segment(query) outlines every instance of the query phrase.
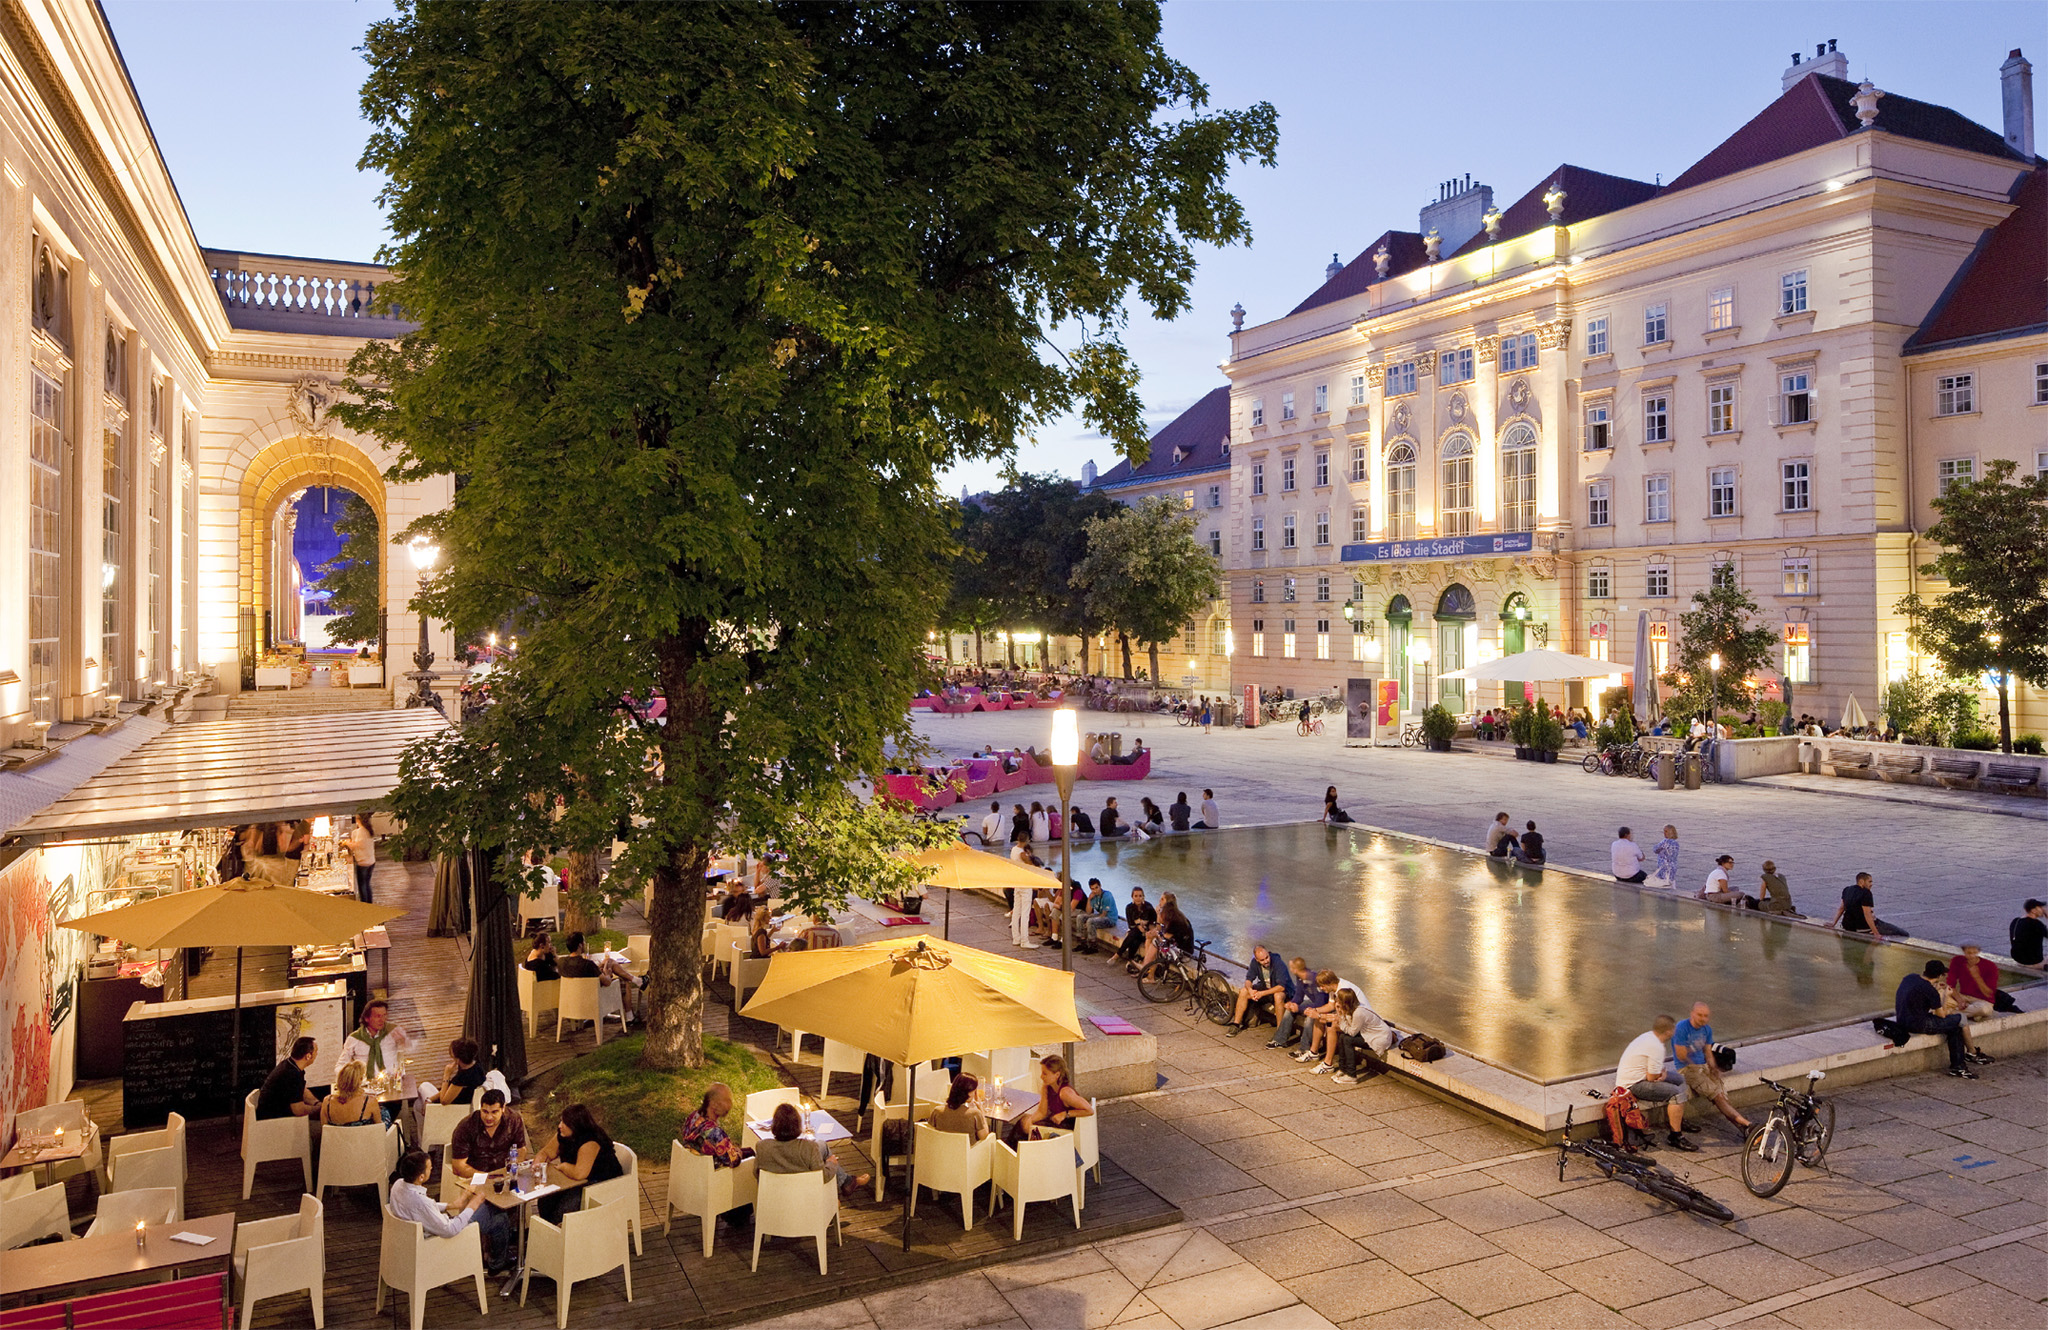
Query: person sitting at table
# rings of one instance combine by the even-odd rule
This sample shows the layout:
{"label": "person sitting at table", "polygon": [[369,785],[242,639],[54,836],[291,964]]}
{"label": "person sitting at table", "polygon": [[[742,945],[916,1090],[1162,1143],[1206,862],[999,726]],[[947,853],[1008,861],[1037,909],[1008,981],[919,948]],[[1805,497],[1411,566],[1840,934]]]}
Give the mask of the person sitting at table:
{"label": "person sitting at table", "polygon": [[453,1238],[473,1222],[480,1230],[487,1276],[499,1277],[511,1271],[512,1223],[508,1212],[486,1205],[483,1192],[466,1188],[461,1210],[451,1213],[445,1204],[427,1193],[424,1184],[433,1164],[430,1155],[415,1148],[402,1155],[391,1177],[389,1208],[397,1219],[420,1224],[428,1238]]}
{"label": "person sitting at table", "polygon": [[403,1027],[390,1023],[388,1003],[383,999],[372,999],[363,1009],[361,1023],[344,1041],[341,1057],[336,1066],[337,1081],[341,1067],[351,1062],[364,1063],[367,1077],[374,1078],[387,1072],[402,1073],[404,1057],[412,1051],[416,1041]]}
{"label": "person sitting at table", "polygon": [[597,978],[601,989],[618,988],[623,1016],[629,1024],[635,1019],[632,1000],[635,985],[633,976],[614,963],[608,955],[601,962],[587,955],[585,938],[581,932],[572,932],[564,939],[568,954],[559,961],[560,974],[564,979]]}
{"label": "person sitting at table", "polygon": [[762,906],[756,909],[751,923],[750,940],[750,954],[752,958],[766,958],[782,948],[775,943],[773,917],[768,907]]}
{"label": "person sitting at table", "polygon": [[528,956],[522,964],[525,968],[534,973],[536,982],[557,982],[560,977],[558,962],[551,937],[545,931],[533,937]]}
{"label": "person sitting at table", "polygon": [[450,1059],[443,1072],[444,1083],[434,1101],[441,1104],[470,1104],[476,1090],[483,1085],[486,1073],[478,1064],[480,1048],[476,1040],[459,1037],[450,1044]]}
{"label": "person sitting at table", "polygon": [[507,1110],[505,1094],[496,1088],[485,1089],[478,1098],[476,1110],[456,1125],[447,1148],[447,1166],[456,1177],[467,1179],[478,1173],[490,1174],[507,1168],[512,1149],[527,1146],[527,1135],[523,1118]]}
{"label": "person sitting at table", "polygon": [[805,950],[814,950],[839,947],[843,945],[843,937],[839,930],[832,924],[830,915],[823,913],[811,913],[809,926],[802,933],[800,939]]}
{"label": "person sitting at table", "polygon": [[821,1173],[843,1191],[864,1186],[871,1180],[870,1175],[850,1176],[833,1156],[829,1145],[804,1135],[806,1126],[803,1114],[795,1105],[784,1103],[776,1106],[771,1117],[771,1137],[757,1141],[754,1151],[758,1170],[764,1173],[787,1174]]}
{"label": "person sitting at table", "polygon": [[300,1036],[293,1043],[289,1057],[280,1061],[266,1078],[258,1094],[255,1114],[259,1120],[309,1116],[319,1111],[320,1101],[313,1096],[307,1086],[305,1073],[317,1056],[317,1042],[312,1036]]}
{"label": "person sitting at table", "polygon": [[717,1168],[737,1168],[752,1152],[733,1141],[721,1124],[723,1119],[731,1113],[735,1101],[731,1089],[723,1083],[713,1082],[704,1093],[698,1108],[687,1115],[675,1140],[693,1152],[710,1157]]}
{"label": "person sitting at table", "polygon": [[330,1095],[320,1104],[319,1117],[323,1127],[337,1128],[381,1124],[382,1116],[378,1098],[364,1092],[365,1072],[362,1062],[347,1062],[338,1069]]}
{"label": "person sitting at table", "polygon": [[987,1120],[981,1112],[968,1106],[979,1087],[979,1079],[972,1074],[963,1072],[955,1076],[951,1084],[945,1106],[932,1112],[928,1120],[935,1130],[968,1135],[971,1143],[977,1142],[988,1134]]}
{"label": "person sitting at table", "polygon": [[757,903],[748,890],[743,887],[735,887],[726,897],[720,908],[720,921],[728,923],[743,923],[749,919]]}
{"label": "person sitting at table", "polygon": [[[568,1181],[580,1184],[600,1183],[622,1176],[625,1168],[618,1157],[612,1140],[582,1103],[572,1103],[563,1109],[554,1136],[533,1155],[536,1161],[553,1165],[555,1172]],[[580,1209],[581,1193],[580,1188],[555,1193],[542,1198],[537,1204],[541,1216],[551,1222],[557,1222],[571,1199],[576,1200]]]}
{"label": "person sitting at table", "polygon": [[1024,1114],[1019,1123],[1020,1136],[1039,1140],[1041,1127],[1067,1128],[1072,1126],[1074,1119],[1094,1115],[1094,1109],[1072,1086],[1066,1065],[1062,1057],[1055,1054],[1042,1058],[1040,1064],[1041,1089],[1039,1102]]}
{"label": "person sitting at table", "polygon": [[527,869],[537,869],[544,881],[544,888],[559,888],[561,880],[559,874],[547,861],[545,851],[537,847],[528,851],[523,860],[523,866]]}

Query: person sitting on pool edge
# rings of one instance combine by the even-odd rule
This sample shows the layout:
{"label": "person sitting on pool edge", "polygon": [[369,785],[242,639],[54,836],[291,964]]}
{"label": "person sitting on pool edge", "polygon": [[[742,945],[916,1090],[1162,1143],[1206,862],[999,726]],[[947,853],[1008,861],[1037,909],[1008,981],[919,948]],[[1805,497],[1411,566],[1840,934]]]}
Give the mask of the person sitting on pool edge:
{"label": "person sitting on pool edge", "polygon": [[1667,1144],[1672,1148],[1693,1153],[1700,1148],[1684,1136],[1684,1105],[1690,1100],[1690,1091],[1681,1077],[1666,1069],[1666,1046],[1674,1034],[1677,1022],[1672,1016],[1660,1014],[1654,1019],[1652,1029],[1636,1037],[1625,1049],[1618,1063],[1615,1076],[1615,1088],[1628,1090],[1639,1103],[1646,1105],[1660,1102],[1666,1105],[1668,1129]]}
{"label": "person sitting on pool edge", "polygon": [[1240,1034],[1262,1016],[1278,1024],[1277,1004],[1285,999],[1287,987],[1282,968],[1264,943],[1254,945],[1252,961],[1246,968],[1244,981],[1238,987],[1230,1037]]}
{"label": "person sitting on pool edge", "polygon": [[1126,931],[1115,956],[1126,962],[1133,962],[1145,944],[1147,927],[1155,922],[1158,916],[1155,907],[1147,901],[1143,886],[1132,886],[1131,898],[1124,911]]}
{"label": "person sitting on pool edge", "polygon": [[1335,1047],[1335,1035],[1342,1013],[1334,1000],[1339,992],[1350,991],[1361,1005],[1365,1005],[1365,994],[1356,984],[1339,978],[1333,970],[1325,969],[1317,972],[1314,981],[1327,1000],[1310,1014],[1310,1022],[1302,1053],[1294,1055],[1297,1062],[1318,1064],[1313,1069],[1314,1074],[1332,1074],[1336,1069],[1335,1062],[1323,1060]]}
{"label": "person sitting on pool edge", "polygon": [[1302,956],[1296,956],[1290,961],[1285,978],[1287,993],[1284,1001],[1280,1004],[1281,1014],[1274,1039],[1267,1044],[1268,1048],[1285,1049],[1298,1037],[1304,1037],[1312,1026],[1311,1014],[1327,1002],[1329,998],[1314,981],[1314,972]]}
{"label": "person sitting on pool edge", "polygon": [[1546,861],[1546,852],[1544,848],[1544,839],[1533,820],[1528,820],[1524,831],[1510,848],[1510,856],[1513,862],[1521,866],[1541,869]]}

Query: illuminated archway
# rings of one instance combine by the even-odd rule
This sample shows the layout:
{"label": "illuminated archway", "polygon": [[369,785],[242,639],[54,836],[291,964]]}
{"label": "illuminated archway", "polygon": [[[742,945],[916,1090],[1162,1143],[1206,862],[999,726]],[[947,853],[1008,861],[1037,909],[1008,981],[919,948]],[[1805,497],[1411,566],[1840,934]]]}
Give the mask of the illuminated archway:
{"label": "illuminated archway", "polygon": [[239,557],[239,605],[250,615],[259,638],[271,610],[270,565],[272,556],[271,531],[279,509],[301,490],[317,484],[345,489],[360,495],[376,514],[379,529],[380,581],[384,581],[384,555],[390,533],[384,481],[377,465],[359,449],[340,440],[293,437],[267,446],[250,462],[242,477],[238,515]]}

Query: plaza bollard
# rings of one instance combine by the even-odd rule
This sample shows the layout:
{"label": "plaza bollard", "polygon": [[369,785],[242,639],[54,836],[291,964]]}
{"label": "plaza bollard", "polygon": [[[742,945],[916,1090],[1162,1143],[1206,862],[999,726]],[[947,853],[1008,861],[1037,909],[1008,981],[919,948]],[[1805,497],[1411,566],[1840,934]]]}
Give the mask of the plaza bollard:
{"label": "plaza bollard", "polygon": [[1672,790],[1675,786],[1674,760],[1675,756],[1671,751],[1664,751],[1656,754],[1654,758],[1657,785],[1660,790]]}
{"label": "plaza bollard", "polygon": [[1701,788],[1702,780],[1702,755],[1696,753],[1685,756],[1685,787],[1689,790],[1697,790]]}

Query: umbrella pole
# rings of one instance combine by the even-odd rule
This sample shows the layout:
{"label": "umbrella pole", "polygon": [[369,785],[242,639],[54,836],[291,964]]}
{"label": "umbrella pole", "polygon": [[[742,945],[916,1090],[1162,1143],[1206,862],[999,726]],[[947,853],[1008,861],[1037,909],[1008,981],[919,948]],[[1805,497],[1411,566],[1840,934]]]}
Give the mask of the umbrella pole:
{"label": "umbrella pole", "polygon": [[950,911],[951,897],[950,890],[947,890],[945,911],[942,938],[950,941]]}
{"label": "umbrella pole", "polygon": [[[906,1121],[910,1128],[906,1156],[906,1188],[904,1204],[902,1249],[907,1253],[910,1249],[911,1206],[916,1186],[915,1177],[915,1094],[916,1062],[908,1064],[909,1082],[906,1097]],[[877,1167],[886,1170],[886,1149],[877,1162]]]}
{"label": "umbrella pole", "polygon": [[233,1101],[240,1100],[239,1083],[239,1063],[241,1048],[241,1006],[243,971],[243,947],[237,946],[235,990],[232,1024],[231,1080],[230,1087],[231,1108],[230,1113],[239,1133],[242,1123],[242,1114],[233,1110]]}

